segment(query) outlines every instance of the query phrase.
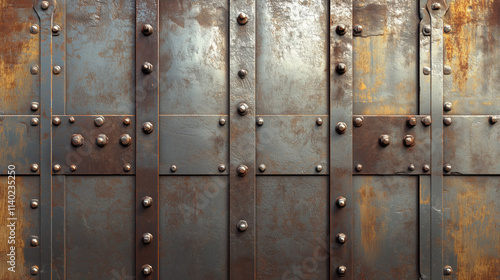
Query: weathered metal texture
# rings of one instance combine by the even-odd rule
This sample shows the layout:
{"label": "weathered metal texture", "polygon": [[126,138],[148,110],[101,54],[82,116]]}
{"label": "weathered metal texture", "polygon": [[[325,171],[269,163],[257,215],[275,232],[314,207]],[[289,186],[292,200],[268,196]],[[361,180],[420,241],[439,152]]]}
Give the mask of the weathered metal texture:
{"label": "weathered metal texture", "polygon": [[[218,170],[220,165],[228,166],[229,154],[229,140],[228,136],[229,128],[229,124],[227,116],[162,116],[160,119],[160,175],[168,174],[177,175],[194,174],[198,175],[207,174],[229,174],[226,168],[222,171]],[[226,119],[226,123],[221,125],[221,118]]]}
{"label": "weathered metal texture", "polygon": [[419,279],[418,236],[418,187],[418,176],[355,176],[353,182],[354,187],[352,206],[354,210],[354,222],[353,235],[347,238],[353,245],[353,252],[354,258],[352,271],[354,279]]}
{"label": "weathered metal texture", "polygon": [[[112,0],[110,1],[67,1],[66,6],[66,23],[61,25],[66,41],[66,61],[65,65],[67,89],[66,96],[66,113],[78,115],[97,114],[109,115],[116,114],[135,114],[135,69],[139,68],[142,63],[135,65],[135,53],[134,34],[140,35],[140,26],[135,30],[135,0]],[[64,12],[58,9],[55,14]],[[55,42],[61,39],[55,37]]]}
{"label": "weathered metal texture", "polygon": [[500,69],[497,63],[500,59],[500,42],[497,38],[500,33],[500,1],[496,0],[473,1],[469,0],[448,0],[449,9],[444,18],[444,24],[451,26],[451,32],[444,35],[445,53],[444,65],[451,67],[451,74],[444,77],[445,101],[453,103],[453,109],[448,113],[453,114],[497,114],[500,103],[498,96],[500,89]]}
{"label": "weathered metal texture", "polygon": [[[353,163],[352,172],[362,174],[424,174],[428,173],[423,170],[424,165],[430,164],[430,136],[431,126],[425,126],[420,120],[425,116],[417,116],[417,124],[413,127],[408,125],[408,118],[416,116],[363,116],[363,126],[353,127]],[[381,134],[389,137],[390,144],[384,147],[380,141]],[[413,137],[414,142],[412,146],[406,146],[405,139],[407,136]],[[358,171],[354,170],[357,164],[362,164],[362,170]],[[414,168],[409,167],[413,164]]]}
{"label": "weathered metal texture", "polygon": [[[256,128],[256,165],[264,164],[266,167],[265,171],[258,172],[259,175],[274,174],[294,174],[325,175],[329,173],[329,151],[328,147],[329,137],[328,116],[256,116],[263,119],[264,123]],[[318,126],[318,118],[322,120]]]}
{"label": "weathered metal texture", "polygon": [[[53,15],[52,22],[52,63],[54,67],[58,66],[62,69],[57,75],[53,75],[53,86],[52,113],[55,115],[64,115],[66,108],[66,52],[66,37],[67,29],[66,22],[66,0],[58,0],[56,8]],[[77,76],[78,72],[73,70],[70,74]]]}
{"label": "weathered metal texture", "polygon": [[160,114],[168,114],[227,115],[229,102],[228,73],[228,24],[234,23],[232,18],[228,20],[228,10],[229,0],[219,0],[197,1],[191,0],[160,1]]}
{"label": "weathered metal texture", "polygon": [[257,178],[256,203],[257,238],[256,247],[256,279],[262,280],[267,279],[330,279],[329,274],[329,209],[328,205],[329,195],[329,182],[328,177],[322,176],[263,176]]}
{"label": "weathered metal texture", "polygon": [[376,115],[418,114],[418,96],[414,93],[418,91],[418,50],[419,42],[417,32],[419,24],[418,12],[419,8],[417,1],[398,0],[385,1],[375,0],[353,0],[353,26],[362,25],[362,32],[355,34],[353,45],[354,76],[353,87],[354,100],[353,109],[355,114]]}
{"label": "weathered metal texture", "polygon": [[418,212],[419,224],[418,234],[419,240],[419,274],[422,279],[430,279],[431,271],[431,228],[432,226],[430,217],[431,215],[431,209],[430,204],[431,196],[431,180],[430,176],[421,175],[419,178],[419,194],[418,192],[419,200]]}
{"label": "weathered metal texture", "polygon": [[33,9],[33,0],[2,0],[0,3],[1,14],[0,19],[0,29],[3,33],[0,37],[0,71],[2,74],[0,78],[0,115],[18,114],[25,115],[37,115],[39,113],[30,109],[31,102],[39,102],[40,82],[40,22],[36,13]]}
{"label": "weathered metal texture", "polygon": [[229,230],[228,226],[229,212],[229,184],[228,176],[161,176],[160,181],[160,236],[154,238],[160,239],[160,279],[178,279],[195,280],[199,279],[216,280],[229,279]]}
{"label": "weathered metal texture", "polygon": [[445,279],[455,279],[459,280],[472,279],[500,279],[500,234],[499,230],[500,226],[500,183],[497,176],[450,176],[444,178],[444,195],[443,200],[444,222],[444,264],[452,267],[453,273],[449,276],[445,276]]}
{"label": "weathered metal texture", "polygon": [[53,180],[52,211],[52,279],[66,279],[66,187],[66,176],[54,176]]}
{"label": "weathered metal texture", "polygon": [[[0,212],[1,210],[0,221],[3,225],[0,234],[1,241],[0,245],[0,253],[4,262],[0,267],[0,279],[22,280],[31,278],[30,267],[35,265],[39,266],[40,262],[40,246],[30,246],[30,241],[32,236],[40,237],[40,214],[39,209],[32,209],[30,206],[30,199],[39,199],[39,178],[36,176],[19,176],[15,168],[16,173],[14,178],[7,176],[0,176],[0,202]],[[15,208],[13,216],[8,215],[11,208],[7,202],[10,195],[15,196]],[[15,256],[15,273],[7,269],[12,266],[9,262],[12,254],[10,248],[11,246],[15,247],[14,258]],[[12,223],[15,223],[15,239],[9,238],[11,229],[7,226]],[[15,184],[15,190],[7,187]],[[16,240],[13,244],[11,240]],[[16,183],[8,183],[13,181]]]}
{"label": "weathered metal texture", "polygon": [[[136,140],[135,133],[135,123],[134,118],[130,116],[57,116],[60,120],[60,125],[53,125],[53,146],[52,150],[53,164],[60,164],[61,170],[53,174],[77,175],[88,174],[135,174],[135,146]],[[125,146],[120,143],[120,138],[125,134],[131,136],[131,144]],[[82,146],[73,146],[72,140],[79,135],[84,138]],[[97,139],[104,134],[107,138],[107,144],[104,146],[99,146]],[[103,117],[104,119],[102,126],[95,126],[95,118]],[[125,126],[124,122],[125,117],[130,119],[130,124]],[[130,163],[131,169],[127,171],[123,168]],[[75,118],[73,124],[68,120],[71,118]],[[76,170],[69,169],[73,164],[76,168]]]}
{"label": "weathered metal texture", "polygon": [[428,11],[426,7],[427,0],[419,0],[419,10],[420,20],[418,36],[419,36],[419,70],[418,74],[419,80],[419,114],[424,115],[429,115],[431,106],[430,78],[431,78],[429,71],[433,71],[429,68],[431,67],[430,40],[430,33],[426,32],[429,31],[431,27],[430,22],[430,16]]}

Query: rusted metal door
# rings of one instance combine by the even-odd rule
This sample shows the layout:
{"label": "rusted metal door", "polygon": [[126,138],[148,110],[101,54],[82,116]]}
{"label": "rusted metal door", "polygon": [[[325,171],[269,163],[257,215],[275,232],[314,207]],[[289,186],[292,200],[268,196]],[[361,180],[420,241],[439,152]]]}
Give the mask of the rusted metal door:
{"label": "rusted metal door", "polygon": [[0,163],[1,279],[458,279],[500,279],[500,151],[498,147],[500,104],[500,0],[183,0],[90,0],[80,1],[0,0]]}

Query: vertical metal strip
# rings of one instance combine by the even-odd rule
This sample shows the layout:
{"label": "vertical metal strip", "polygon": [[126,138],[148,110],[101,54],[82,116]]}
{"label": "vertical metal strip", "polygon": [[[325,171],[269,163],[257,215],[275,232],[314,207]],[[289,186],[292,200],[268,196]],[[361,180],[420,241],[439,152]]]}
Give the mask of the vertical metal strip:
{"label": "vertical metal strip", "polygon": [[[229,33],[229,51],[230,61],[229,74],[230,106],[229,110],[230,120],[230,189],[229,193],[230,205],[229,233],[230,237],[230,279],[255,279],[255,240],[256,232],[255,199],[256,188],[255,177],[255,125],[255,55],[256,9],[254,0],[242,0],[234,1],[230,0]],[[245,69],[248,73],[244,80],[238,76],[239,69]],[[249,226],[245,229],[245,221]]]}
{"label": "vertical metal strip", "polygon": [[58,0],[56,8],[54,12],[52,28],[52,43],[53,47],[52,52],[52,56],[53,66],[60,66],[60,73],[56,75],[53,75],[53,115],[65,115],[65,97],[66,67],[65,63],[66,49],[66,42],[65,40],[67,31],[65,18],[66,16],[66,0]]}
{"label": "vertical metal strip", "polygon": [[433,122],[431,129],[431,196],[430,194],[431,204],[431,279],[443,279],[443,246],[442,242],[443,238],[443,174],[443,72],[444,48],[443,25],[443,17],[448,8],[447,4],[445,0],[433,0],[428,2],[427,6],[431,19],[431,115]]}
{"label": "vertical metal strip", "polygon": [[52,263],[52,279],[66,279],[65,268],[65,219],[65,188],[66,188],[64,175],[57,176],[53,176],[53,189],[52,212],[53,213],[52,220],[52,254],[53,258]]}
{"label": "vertical metal strip", "polygon": [[421,279],[430,279],[431,273],[431,222],[430,217],[431,213],[430,200],[431,183],[430,176],[422,175],[419,178],[419,270]]}
{"label": "vertical metal strip", "polygon": [[[332,0],[330,4],[330,98],[330,206],[330,250],[331,264],[330,269],[331,279],[352,279],[353,264],[352,259],[352,244],[351,240],[353,224],[352,175],[353,168],[352,163],[352,132],[353,84],[353,34],[352,30],[353,6],[352,0]],[[339,234],[345,234],[347,241],[343,244],[336,241]],[[340,205],[342,198],[346,199],[345,206]],[[346,272],[341,271],[344,267]]]}
{"label": "vertical metal strip", "polygon": [[52,19],[55,7],[55,0],[44,1],[34,0],[34,8],[40,19],[40,118],[40,210],[41,219],[40,224],[40,254],[41,262],[38,270],[42,279],[51,279],[52,249],[52,176],[51,172],[52,158],[52,126],[51,122],[52,116],[52,38],[51,31]]}
{"label": "vertical metal strip", "polygon": [[[136,139],[136,265],[136,279],[159,279],[159,131],[159,31],[159,9],[158,0],[136,0]],[[143,242],[143,234],[152,234],[152,240],[148,243]]]}

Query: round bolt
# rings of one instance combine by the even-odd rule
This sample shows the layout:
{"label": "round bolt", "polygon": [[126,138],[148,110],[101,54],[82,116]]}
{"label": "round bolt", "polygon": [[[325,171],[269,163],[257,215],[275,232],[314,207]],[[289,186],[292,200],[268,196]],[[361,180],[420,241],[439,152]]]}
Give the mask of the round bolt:
{"label": "round bolt", "polygon": [[427,36],[430,35],[431,31],[431,26],[429,25],[424,25],[422,30],[423,34]]}
{"label": "round bolt", "polygon": [[121,134],[120,140],[120,144],[123,146],[128,146],[132,144],[132,139],[130,135],[128,134],[123,134],[122,136]]}
{"label": "round bolt", "polygon": [[38,164],[32,164],[31,163],[30,168],[32,172],[37,172],[39,167],[38,168]]}
{"label": "round bolt", "polygon": [[77,170],[77,166],[75,165],[71,165],[70,167],[70,171],[74,172],[75,171]]}
{"label": "round bolt", "polygon": [[49,2],[47,1],[42,1],[41,6],[41,7],[43,10],[47,10],[49,7]]}
{"label": "round bolt", "polygon": [[30,73],[33,75],[37,75],[39,71],[39,67],[36,65],[32,66],[30,69]]}
{"label": "round bolt", "polygon": [[417,120],[416,117],[411,117],[407,118],[407,125],[411,127],[413,127],[417,124]]}
{"label": "round bolt", "polygon": [[363,125],[363,121],[364,121],[363,117],[362,117],[358,116],[360,117],[355,117],[353,123],[355,127],[361,127]]}
{"label": "round bolt", "polygon": [[452,107],[452,103],[450,102],[445,102],[443,106],[443,109],[446,111],[451,111]]}
{"label": "round bolt", "polygon": [[103,116],[98,116],[100,117],[95,118],[94,122],[95,126],[99,127],[103,125],[105,120]]}
{"label": "round bolt", "polygon": [[450,164],[446,164],[443,168],[444,171],[446,172],[450,172],[452,167]]}
{"label": "round bolt", "polygon": [[37,199],[31,199],[30,203],[30,207],[33,209],[39,208],[38,207],[39,203]]}
{"label": "round bolt", "polygon": [[260,164],[258,168],[260,170],[258,171],[264,172],[266,170],[266,166],[264,164]]}
{"label": "round bolt", "polygon": [[453,30],[452,29],[450,25],[445,25],[444,27],[444,31],[445,33],[449,33]]}
{"label": "round bolt", "polygon": [[490,123],[493,124],[494,124],[498,122],[498,116],[490,116],[489,119]]}
{"label": "round bolt", "polygon": [[104,134],[99,134],[96,139],[96,144],[101,147],[103,147],[107,145],[108,141],[108,137]]}
{"label": "round bolt", "polygon": [[53,167],[53,171],[55,172],[59,172],[61,169],[61,165],[57,164],[56,163]]}
{"label": "round bolt", "polygon": [[248,73],[247,70],[243,69],[242,69],[238,71],[238,76],[243,79],[244,78],[245,78]]}
{"label": "round bolt", "polygon": [[131,165],[127,163],[128,164],[125,164],[123,168],[125,172],[129,172],[131,169]]}
{"label": "round bolt", "polygon": [[431,7],[432,7],[432,10],[440,10],[441,8],[441,4],[439,3],[433,3]]}
{"label": "round bolt", "polygon": [[83,145],[84,143],[84,139],[82,135],[80,134],[73,134],[72,137],[71,144],[76,147],[79,147]]}
{"label": "round bolt", "polygon": [[154,30],[152,25],[150,24],[143,24],[141,32],[142,30],[143,35],[148,36],[152,35]]}
{"label": "round bolt", "polygon": [[453,120],[449,117],[445,117],[443,120],[443,123],[447,126],[451,125],[452,121]]}
{"label": "round bolt", "polygon": [[256,122],[258,126],[262,126],[264,123],[264,122],[263,118],[259,117]]}
{"label": "round bolt", "polygon": [[153,235],[150,233],[144,233],[142,236],[142,240],[144,244],[149,244],[153,239]]}
{"label": "round bolt", "polygon": [[149,274],[150,276],[153,271],[153,269],[151,265],[147,264],[142,267],[142,271],[143,275],[148,276]]}
{"label": "round bolt", "polygon": [[355,33],[362,33],[363,29],[364,28],[360,25],[355,25],[353,29]]}
{"label": "round bolt", "polygon": [[336,28],[336,30],[337,34],[342,36],[343,35],[345,34],[347,30],[346,31],[346,26],[343,24],[339,24]]}
{"label": "round bolt", "polygon": [[443,69],[443,74],[446,75],[451,75],[452,71],[452,68],[449,66],[444,66]]}
{"label": "round bolt", "polygon": [[343,233],[339,233],[338,235],[337,233],[336,239],[338,243],[343,244],[346,242],[346,235]]}
{"label": "round bolt", "polygon": [[355,169],[357,172],[361,172],[363,167],[361,164],[357,164],[355,167]]}
{"label": "round bolt", "polygon": [[322,165],[317,165],[315,168],[317,172],[321,172],[323,169]]}
{"label": "round bolt", "polygon": [[144,74],[149,74],[153,72],[153,65],[151,64],[152,63],[146,62],[142,65],[141,69]]}
{"label": "round bolt", "polygon": [[172,165],[170,168],[171,173],[172,172],[176,172],[177,168],[177,166],[176,165]]}
{"label": "round bolt", "polygon": [[149,134],[153,132],[154,128],[153,124],[150,122],[144,122],[142,128],[144,133]]}
{"label": "round bolt", "polygon": [[142,198],[142,203],[145,208],[147,208],[151,206],[153,202],[153,199],[151,197],[147,196],[146,196]]}
{"label": "round bolt", "polygon": [[39,245],[38,238],[34,237],[33,236],[30,240],[30,242],[31,246],[35,247]]}
{"label": "round bolt", "polygon": [[347,128],[347,127],[346,123],[342,122],[338,122],[335,129],[338,134],[344,134]]}
{"label": "round bolt", "polygon": [[244,220],[240,220],[237,224],[237,229],[241,232],[243,232],[247,230],[248,228],[248,223]]}
{"label": "round bolt", "polygon": [[423,171],[425,172],[429,172],[430,170],[430,166],[427,164],[426,163],[423,167]]}
{"label": "round bolt", "polygon": [[[30,274],[33,275],[37,275],[39,270],[37,266],[32,266],[30,269]],[[45,0],[44,2],[46,2]]]}
{"label": "round bolt", "polygon": [[414,171],[415,169],[415,165],[414,164],[410,164],[408,167],[409,172],[410,171]]}
{"label": "round bolt", "polygon": [[35,24],[31,26],[30,29],[30,33],[33,34],[38,34],[39,32],[39,28],[37,24]]}
{"label": "round bolt", "polygon": [[345,207],[346,205],[346,198],[341,196],[337,198],[336,201],[337,206],[341,208],[341,207]]}
{"label": "round bolt", "polygon": [[340,277],[341,276],[345,276],[347,272],[347,268],[344,266],[339,266],[337,270],[337,271]]}
{"label": "round bolt", "polygon": [[384,147],[388,146],[390,143],[390,139],[389,135],[384,134],[379,137],[379,144]]}
{"label": "round bolt", "polygon": [[245,165],[239,165],[237,169],[238,175],[242,177],[246,175],[248,172],[248,167]]}
{"label": "round bolt", "polygon": [[422,118],[422,123],[426,126],[430,126],[432,124],[432,120],[430,116],[425,116],[427,117]]}
{"label": "round bolt", "polygon": [[56,124],[56,126],[60,124],[61,122],[60,118],[56,116],[57,117],[53,117],[52,121],[55,126]]}
{"label": "round bolt", "polygon": [[61,73],[61,67],[57,65],[56,64],[53,68],[53,72],[56,76],[57,75]]}
{"label": "round bolt", "polygon": [[219,172],[223,172],[227,169],[226,168],[225,164],[220,164],[218,167]]}
{"label": "round bolt", "polygon": [[123,120],[123,124],[126,125],[130,125],[131,121],[130,118],[124,118]]}
{"label": "round bolt", "polygon": [[74,123],[75,122],[75,118],[71,116],[69,119],[70,124],[71,123]]}
{"label": "round bolt", "polygon": [[403,140],[403,144],[407,147],[411,147],[415,145],[415,139],[413,135],[406,135]]}
{"label": "round bolt", "polygon": [[220,117],[219,122],[220,125],[223,126],[226,124],[226,119],[224,117]]}
{"label": "round bolt", "polygon": [[32,102],[30,108],[32,111],[37,111],[39,108],[39,103],[37,102]]}
{"label": "round bolt", "polygon": [[451,275],[453,271],[451,267],[452,266],[445,266],[444,269],[444,275]]}
{"label": "round bolt", "polygon": [[429,75],[431,72],[431,68],[427,67],[423,67],[423,74],[425,75]]}
{"label": "round bolt", "polygon": [[31,119],[30,124],[33,126],[37,126],[39,123],[39,119],[35,117]]}
{"label": "round bolt", "polygon": [[336,68],[336,72],[341,75],[345,73],[346,73],[347,69],[347,68],[346,64],[342,63],[338,63],[340,64],[337,64]]}
{"label": "round bolt", "polygon": [[58,33],[61,31],[61,27],[60,26],[56,24],[56,26],[55,24],[52,28],[52,32],[57,34]]}
{"label": "round bolt", "polygon": [[248,15],[242,12],[238,15],[237,20],[240,25],[245,25],[248,21]]}
{"label": "round bolt", "polygon": [[323,122],[322,118],[318,117],[316,121],[316,123],[319,127],[320,126],[324,123]]}
{"label": "round bolt", "polygon": [[249,106],[245,103],[243,102],[238,105],[238,110],[237,108],[239,115],[243,116],[247,114],[248,112]]}

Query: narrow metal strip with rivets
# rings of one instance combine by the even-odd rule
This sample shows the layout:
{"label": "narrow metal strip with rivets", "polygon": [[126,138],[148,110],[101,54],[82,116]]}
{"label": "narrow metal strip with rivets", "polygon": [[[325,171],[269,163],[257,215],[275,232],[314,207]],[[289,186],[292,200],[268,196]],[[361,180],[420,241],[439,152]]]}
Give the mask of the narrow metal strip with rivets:
{"label": "narrow metal strip with rivets", "polygon": [[431,218],[431,279],[443,279],[443,172],[443,80],[444,41],[443,32],[443,17],[448,8],[447,4],[445,0],[431,0],[427,2],[427,6],[431,19],[431,67],[434,71],[431,72],[431,116],[434,121],[431,127],[431,192],[430,196],[431,210],[430,216]]}
{"label": "narrow metal strip with rivets", "polygon": [[30,269],[31,275],[40,274],[41,279],[51,279],[52,265],[52,177],[52,99],[52,45],[51,22],[55,7],[55,0],[47,1],[34,1],[34,8],[40,19],[40,65],[39,69],[40,85],[40,102],[39,106],[40,114],[40,161],[39,165],[40,175],[40,215],[41,219],[40,224],[40,255],[41,263],[37,266],[32,266]]}
{"label": "narrow metal strip with rivets", "polygon": [[[159,131],[159,50],[159,9],[158,0],[136,0],[136,125],[136,237],[136,279],[159,279]],[[147,243],[143,242],[143,235],[148,232],[153,238]]]}
{"label": "narrow metal strip with rivets", "polygon": [[[231,0],[229,18],[229,45],[230,65],[229,69],[230,103],[229,111],[230,121],[230,164],[229,168],[230,180],[229,200],[230,206],[229,232],[230,238],[230,279],[250,280],[255,278],[255,238],[256,234],[255,213],[255,159],[256,155],[255,148],[256,137],[255,104],[255,0],[241,0],[235,1]],[[245,79],[240,78],[241,69],[245,69]]]}
{"label": "narrow metal strip with rivets", "polygon": [[66,9],[66,0],[58,0],[55,8],[51,27],[52,41],[53,47],[52,52],[53,70],[53,94],[52,115],[65,115],[65,110],[66,68],[65,61],[66,63],[66,43],[65,39],[67,34],[65,25]]}
{"label": "narrow metal strip with rivets", "polygon": [[353,95],[353,26],[352,18],[353,14],[353,5],[352,0],[331,0],[330,5],[330,134],[330,253],[330,279],[352,279],[353,264],[352,259],[352,229],[353,225],[352,190],[352,174],[354,169],[352,159],[352,139],[353,123],[352,119]]}

